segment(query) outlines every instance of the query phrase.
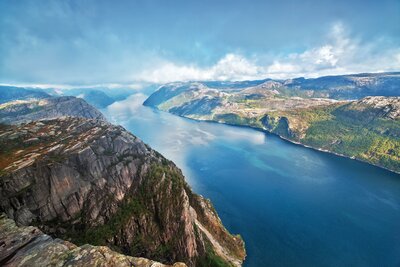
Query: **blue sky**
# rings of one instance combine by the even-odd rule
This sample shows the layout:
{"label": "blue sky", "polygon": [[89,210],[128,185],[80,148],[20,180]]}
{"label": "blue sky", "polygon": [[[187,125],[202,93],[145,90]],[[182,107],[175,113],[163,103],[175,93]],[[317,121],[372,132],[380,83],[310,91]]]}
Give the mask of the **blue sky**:
{"label": "blue sky", "polygon": [[333,74],[400,70],[400,0],[362,1],[321,0],[317,1],[227,1],[223,0],[181,1],[168,0],[96,1],[92,0],[26,1],[0,0],[0,83],[31,84],[68,84],[73,85],[115,83],[127,84],[138,82],[165,82],[181,80],[236,80],[266,78],[287,78],[301,76],[311,77]]}

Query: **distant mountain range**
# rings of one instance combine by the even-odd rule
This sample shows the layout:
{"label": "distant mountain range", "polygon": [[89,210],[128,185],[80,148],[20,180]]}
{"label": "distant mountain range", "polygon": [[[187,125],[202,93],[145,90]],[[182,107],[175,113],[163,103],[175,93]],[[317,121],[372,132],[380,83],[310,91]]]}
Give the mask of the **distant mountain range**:
{"label": "distant mountain range", "polygon": [[162,86],[145,101],[144,105],[151,106],[178,115],[199,120],[206,120],[237,125],[243,125],[271,132],[291,141],[322,150],[362,160],[400,173],[400,72],[395,73],[359,74],[349,75],[329,76],[312,79],[301,78],[285,80],[274,80],[270,79],[254,81],[236,82],[193,82],[171,83]]}
{"label": "distant mountain range", "polygon": [[44,91],[34,89],[18,87],[10,86],[0,86],[0,104],[15,100],[22,99],[44,99],[50,97],[50,95]]}
{"label": "distant mountain range", "polygon": [[388,73],[374,73],[328,76],[307,79],[302,77],[298,78],[282,80],[264,79],[265,80],[243,81],[232,82],[230,81],[212,81],[178,82],[166,84],[162,86],[145,101],[146,105],[156,105],[192,87],[200,84],[208,88],[215,89],[219,91],[226,92],[240,91],[250,88],[258,88],[275,89],[292,96],[296,95],[303,97],[322,97],[336,99],[358,99],[367,96],[398,96],[400,93],[400,72],[390,72]]}
{"label": "distant mountain range", "polygon": [[97,108],[101,109],[106,107],[117,101],[123,100],[136,92],[136,91],[132,89],[114,88],[98,87],[100,88],[88,88],[66,89],[42,88],[35,88],[11,86],[5,86],[0,85],[0,103],[3,103],[15,100],[40,99],[44,99],[53,96],[59,97],[60,96],[73,96],[84,99],[87,102]]}
{"label": "distant mountain range", "polygon": [[57,118],[63,116],[70,116],[94,119],[106,120],[103,114],[82,99],[69,96],[57,97],[50,97],[50,96],[43,99],[34,99],[30,98],[26,100],[14,100],[0,105],[0,123],[13,124],[17,124],[24,123],[36,120]]}

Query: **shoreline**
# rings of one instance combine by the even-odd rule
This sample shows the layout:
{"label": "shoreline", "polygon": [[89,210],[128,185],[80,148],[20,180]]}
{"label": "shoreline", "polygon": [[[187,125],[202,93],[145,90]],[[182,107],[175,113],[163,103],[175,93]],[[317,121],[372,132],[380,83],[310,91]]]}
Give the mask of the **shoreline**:
{"label": "shoreline", "polygon": [[343,154],[338,153],[324,149],[313,147],[287,138],[279,135],[275,133],[268,131],[268,130],[255,127],[248,125],[240,125],[216,121],[212,120],[200,119],[191,118],[161,110],[155,107],[151,106],[143,105],[144,106],[149,107],[158,111],[167,113],[172,115],[191,120],[199,122],[206,122],[218,124],[226,125],[251,129],[268,134],[278,137],[282,140],[294,145],[300,146],[304,148],[311,149],[315,151],[321,152],[356,161],[358,162],[367,164],[390,172],[395,174],[400,175],[400,171],[392,170],[383,166],[378,165],[358,158],[347,156]]}

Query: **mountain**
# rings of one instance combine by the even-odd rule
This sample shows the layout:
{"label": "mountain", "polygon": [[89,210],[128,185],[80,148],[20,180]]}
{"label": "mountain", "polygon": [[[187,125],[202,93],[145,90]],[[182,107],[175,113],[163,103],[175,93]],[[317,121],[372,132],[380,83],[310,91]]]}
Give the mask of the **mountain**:
{"label": "mountain", "polygon": [[[113,266],[128,267],[132,266],[143,267],[155,266],[162,267],[167,267],[166,265],[143,258],[130,257],[116,252],[107,247],[87,245],[77,246],[67,241],[52,238],[51,236],[45,234],[36,227],[26,226],[17,227],[14,221],[0,214],[0,239],[2,243],[2,249],[0,252],[0,265],[5,267],[18,266]],[[175,263],[172,267],[183,267],[187,265],[182,263]]]}
{"label": "mountain", "polygon": [[311,79],[297,78],[299,79],[287,80],[282,83],[285,87],[306,90],[318,91],[327,95],[327,97],[337,99],[356,99],[368,96],[398,96],[400,88],[400,72],[394,72],[390,73],[382,73],[343,75],[337,76],[327,76]]}
{"label": "mountain", "polygon": [[0,104],[5,103],[10,101],[19,100],[41,99],[44,99],[50,97],[50,95],[43,91],[39,91],[37,90],[19,87],[9,86],[4,86],[0,85]]}
{"label": "mountain", "polygon": [[[0,133],[0,212],[4,212],[19,225],[34,225],[47,234],[73,242],[78,245],[89,244],[97,246],[104,245],[124,254],[144,257],[171,264],[179,260],[190,266],[240,266],[245,256],[243,241],[239,236],[232,236],[223,226],[217,214],[209,201],[194,193],[186,183],[180,170],[171,162],[145,144],[139,139],[122,128],[101,120],[69,117],[56,118],[58,119],[34,121],[27,124],[15,125],[1,125]],[[86,245],[77,249],[88,251]],[[99,248],[92,248],[94,253]]]}
{"label": "mountain", "polygon": [[311,98],[320,97],[341,100],[350,100],[359,99],[368,96],[398,96],[400,91],[400,72],[389,72],[391,73],[360,74],[329,76],[308,79],[304,78],[299,78],[283,80],[277,80],[269,79],[252,81],[232,82],[211,81],[201,82],[176,82],[163,85],[146,100],[145,104],[149,106],[155,106],[183,92],[202,87],[228,93],[243,92],[251,90],[261,92],[261,94],[266,93],[272,89],[282,96],[297,96],[305,98]]}
{"label": "mountain", "polygon": [[117,101],[120,101],[125,99],[136,92],[136,91],[132,89],[118,88],[96,87],[82,88],[68,89],[29,87],[5,86],[0,85],[0,104],[17,100],[37,100],[51,97],[70,96],[74,96],[83,99],[91,105],[101,109],[106,107]]}
{"label": "mountain", "polygon": [[[231,90],[218,88],[210,88],[206,84],[199,82],[169,84],[162,86],[145,101],[144,105],[152,106],[164,111],[193,119],[214,121],[228,124],[248,126],[273,133],[291,141],[322,150],[361,160],[400,173],[400,119],[399,114],[400,96],[372,96],[364,97],[365,94],[399,95],[400,77],[398,73],[385,73],[383,74],[366,74],[323,77],[315,79],[297,79],[285,81],[266,80],[262,83],[254,86]],[[347,100],[356,96],[361,98],[357,100]]]}
{"label": "mountain", "polygon": [[68,89],[59,90],[58,92],[63,95],[72,96],[82,96],[86,100],[90,100],[88,96],[90,96],[90,94],[97,95],[98,97],[110,99],[114,102],[116,101],[120,101],[125,99],[131,95],[137,92],[133,89],[127,88],[114,87],[112,88],[95,86],[97,87],[89,87],[85,88],[85,87],[80,88]]}
{"label": "mountain", "polygon": [[91,89],[69,89],[67,90],[63,90],[59,91],[58,95],[71,96],[73,96],[84,99],[85,101],[94,106],[97,108],[104,108],[110,105],[116,101],[121,100],[129,96],[110,97],[107,93],[101,90]]}
{"label": "mountain", "polygon": [[115,102],[115,100],[107,95],[107,94],[101,91],[94,90],[90,90],[86,92],[85,92],[78,96],[78,97],[82,98],[88,102],[90,104],[98,108],[104,108],[110,105]]}
{"label": "mountain", "polygon": [[56,118],[63,116],[72,116],[97,119],[106,120],[104,116],[96,109],[81,99],[73,97],[47,97],[43,99],[39,99],[17,100],[0,104],[0,123],[11,124],[17,124],[42,119]]}

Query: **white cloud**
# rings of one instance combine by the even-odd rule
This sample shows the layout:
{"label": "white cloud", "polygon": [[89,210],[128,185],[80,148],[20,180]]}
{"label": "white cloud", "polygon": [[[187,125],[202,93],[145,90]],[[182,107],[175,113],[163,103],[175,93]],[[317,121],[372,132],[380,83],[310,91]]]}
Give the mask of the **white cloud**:
{"label": "white cloud", "polygon": [[350,38],[349,34],[342,23],[336,23],[331,28],[326,37],[325,43],[321,45],[307,50],[301,53],[297,53],[277,59],[271,65],[267,67],[265,73],[266,77],[279,78],[290,78],[302,76],[307,77],[316,77],[324,75],[330,75],[364,72],[376,72],[400,70],[400,62],[399,57],[396,61],[395,55],[400,55],[400,47],[388,49],[381,47],[379,40],[375,43],[365,44],[356,38]]}
{"label": "white cloud", "polygon": [[200,68],[193,65],[180,65],[170,62],[165,62],[159,63],[160,67],[142,72],[138,75],[132,78],[137,80],[149,82],[162,83],[176,81],[201,80],[239,80],[252,79],[256,77],[260,74],[261,69],[253,62],[240,55],[234,54],[227,54],[214,65],[207,68]]}
{"label": "white cloud", "polygon": [[321,45],[308,49],[300,53],[294,53],[273,59],[271,63],[262,64],[238,54],[231,53],[226,55],[212,66],[204,68],[193,65],[182,65],[167,61],[160,62],[157,67],[146,70],[133,77],[133,79],[141,81],[162,83],[176,81],[203,80],[244,80],[268,78],[275,78],[279,79],[299,77],[316,77],[324,75],[332,75],[365,72],[400,71],[400,47],[387,49],[381,46],[381,40],[378,40],[374,43],[363,43],[355,37],[351,38],[345,27],[342,23],[335,23],[328,31]]}
{"label": "white cloud", "polygon": [[[247,80],[269,78],[282,79],[298,77],[312,77],[352,73],[367,72],[400,71],[400,45],[394,46],[383,39],[378,39],[371,43],[364,42],[359,38],[352,36],[343,23],[336,23],[329,28],[319,44],[300,52],[270,57],[260,54],[249,58],[237,53],[228,53],[212,65],[204,68],[194,64],[183,64],[161,58],[157,52],[151,52],[144,50],[138,58],[130,51],[125,52],[117,60],[105,59],[111,64],[100,64],[96,62],[90,62],[91,66],[103,65],[102,73],[91,71],[96,76],[87,75],[83,72],[64,81],[82,80],[83,84],[75,84],[71,85],[65,84],[13,84],[18,86],[66,89],[88,87],[128,88],[140,90],[146,87],[147,83],[163,83],[177,81],[204,80]],[[34,67],[24,62],[14,68],[29,74],[38,68]],[[43,47],[39,44],[35,44],[35,39],[30,39],[21,43],[30,43],[29,47],[36,46]],[[36,77],[43,77],[44,82],[49,75],[47,71],[42,75],[32,74]],[[112,84],[107,81],[111,76],[117,82]],[[108,40],[111,47],[115,40],[111,36]],[[115,71],[107,68],[114,65],[118,66]],[[134,62],[145,62],[138,67]],[[9,65],[13,66],[15,60],[11,60]],[[42,62],[39,60],[27,61],[32,62]],[[54,58],[56,62],[61,61],[54,57],[49,58]],[[93,80],[100,83],[92,84]],[[52,77],[59,77],[55,73]]]}

